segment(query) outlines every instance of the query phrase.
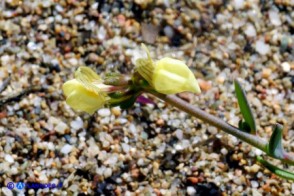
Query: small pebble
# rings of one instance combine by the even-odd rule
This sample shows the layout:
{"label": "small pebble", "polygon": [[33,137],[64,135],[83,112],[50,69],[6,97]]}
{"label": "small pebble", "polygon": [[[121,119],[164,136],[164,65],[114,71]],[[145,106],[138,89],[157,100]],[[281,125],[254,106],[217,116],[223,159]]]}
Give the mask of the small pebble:
{"label": "small pebble", "polygon": [[187,194],[191,196],[195,195],[196,191],[194,187],[190,186],[188,186],[187,189]]}
{"label": "small pebble", "polygon": [[252,191],[252,196],[262,196],[262,195],[257,189],[253,188]]}
{"label": "small pebble", "polygon": [[221,152],[223,155],[227,155],[228,151],[226,148],[222,148],[221,151]]}
{"label": "small pebble", "polygon": [[1,189],[4,195],[7,196],[13,196],[14,195],[12,191],[6,187],[2,187],[2,189]]}
{"label": "small pebble", "polygon": [[269,17],[272,24],[276,26],[280,26],[282,23],[280,19],[279,13],[276,11],[273,10],[269,11]]}
{"label": "small pebble", "polygon": [[104,177],[106,178],[111,177],[112,173],[112,169],[110,168],[106,168],[104,172]]}
{"label": "small pebble", "polygon": [[110,109],[106,108],[104,108],[99,110],[98,111],[98,115],[104,117],[112,115],[111,114],[111,113]]}
{"label": "small pebble", "polygon": [[166,26],[165,25],[164,30],[165,35],[171,39],[174,35],[174,31],[172,27],[170,26]]}
{"label": "small pebble", "polygon": [[83,120],[79,117],[78,116],[75,120],[70,123],[71,128],[75,129],[73,130],[78,130],[82,128],[83,128]]}
{"label": "small pebble", "polygon": [[72,151],[73,147],[72,145],[66,144],[61,148],[61,153],[66,154],[70,153]]}
{"label": "small pebble", "polygon": [[210,81],[206,81],[201,79],[198,79],[198,82],[201,90],[206,91],[207,91],[212,88],[212,85]]}
{"label": "small pebble", "polygon": [[281,65],[282,68],[284,72],[290,72],[291,68],[290,63],[286,62],[283,62]]}
{"label": "small pebble", "polygon": [[179,140],[182,140],[183,138],[183,131],[179,129],[176,131],[176,135]]}
{"label": "small pebble", "polygon": [[262,55],[265,55],[269,53],[270,51],[270,46],[267,44],[262,40],[258,40],[256,43],[256,47],[255,47],[257,52]]}
{"label": "small pebble", "polygon": [[256,37],[256,31],[254,26],[250,24],[246,26],[245,33],[248,37]]}
{"label": "small pebble", "polygon": [[65,132],[68,128],[67,124],[63,123],[65,122],[60,121],[55,127],[55,129],[58,133],[63,134],[65,134]]}
{"label": "small pebble", "polygon": [[234,5],[235,9],[238,9],[236,10],[241,9],[244,7],[244,0],[234,0]]}
{"label": "small pebble", "polygon": [[7,161],[9,163],[14,163],[14,158],[9,154],[5,154],[5,158],[4,156],[5,161]]}
{"label": "small pebble", "polygon": [[259,183],[256,181],[251,181],[251,186],[254,188],[258,188],[259,187]]}
{"label": "small pebble", "polygon": [[271,69],[265,68],[262,70],[262,77],[266,79],[269,78],[272,72]]}

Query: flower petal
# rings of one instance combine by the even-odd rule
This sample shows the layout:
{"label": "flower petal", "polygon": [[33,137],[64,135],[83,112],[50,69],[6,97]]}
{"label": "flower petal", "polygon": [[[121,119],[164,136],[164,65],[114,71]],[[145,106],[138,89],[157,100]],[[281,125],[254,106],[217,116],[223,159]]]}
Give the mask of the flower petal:
{"label": "flower petal", "polygon": [[102,79],[90,68],[85,66],[80,66],[75,73],[75,78],[84,85],[87,89],[97,93],[99,92],[99,88],[94,84],[98,84],[97,85],[102,83]]}
{"label": "flower petal", "polygon": [[166,57],[156,62],[155,70],[153,75],[152,84],[156,91],[157,91],[164,94],[170,94],[179,93],[184,91],[188,91],[196,93],[200,93],[201,92],[197,81],[193,73],[192,72],[183,61],[178,60]]}
{"label": "flower petal", "polygon": [[82,85],[75,79],[71,79],[73,80],[70,80],[64,83],[62,87],[62,89],[66,97],[70,95],[70,93],[74,91],[77,86]]}
{"label": "flower petal", "polygon": [[98,109],[104,106],[108,98],[101,93],[97,93],[87,89],[84,85],[77,80],[73,79],[64,83],[63,88],[64,93],[67,97],[66,101],[68,105],[70,105],[73,109],[78,110],[84,111],[90,114],[92,114]]}
{"label": "flower petal", "polygon": [[150,55],[150,53],[147,47],[143,44],[142,43],[142,48],[144,49],[147,54],[147,58],[141,58],[137,59],[136,64],[136,69],[143,78],[150,84],[152,83],[152,77],[154,69],[154,64],[152,59]]}

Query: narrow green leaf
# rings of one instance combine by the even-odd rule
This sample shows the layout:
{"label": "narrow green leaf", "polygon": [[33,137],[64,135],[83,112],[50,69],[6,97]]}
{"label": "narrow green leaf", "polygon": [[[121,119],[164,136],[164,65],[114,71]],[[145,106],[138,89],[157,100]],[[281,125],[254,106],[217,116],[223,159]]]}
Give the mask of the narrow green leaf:
{"label": "narrow green leaf", "polygon": [[284,150],[282,144],[282,138],[283,126],[279,124],[275,124],[273,128],[273,132],[271,136],[270,140],[268,144],[268,154],[274,157],[279,159],[283,159],[284,157]]}
{"label": "narrow green leaf", "polygon": [[121,109],[127,109],[133,106],[136,100],[138,95],[134,94],[136,95],[131,96],[130,98],[126,100],[121,102],[120,105]]}
{"label": "narrow green leaf", "polygon": [[238,102],[240,109],[240,110],[245,121],[250,128],[250,133],[252,134],[256,134],[256,125],[253,114],[252,113],[251,109],[247,100],[245,92],[242,88],[240,84],[237,79],[235,80],[234,81],[235,91],[237,96]]}
{"label": "narrow green leaf", "polygon": [[292,173],[288,171],[281,169],[273,165],[267,161],[262,158],[263,157],[258,156],[257,159],[258,163],[259,162],[266,168],[273,173],[282,178],[294,181],[294,173]]}
{"label": "narrow green leaf", "polygon": [[249,133],[251,132],[251,129],[248,123],[243,121],[244,120],[240,120],[238,124],[238,128],[241,130],[246,132]]}

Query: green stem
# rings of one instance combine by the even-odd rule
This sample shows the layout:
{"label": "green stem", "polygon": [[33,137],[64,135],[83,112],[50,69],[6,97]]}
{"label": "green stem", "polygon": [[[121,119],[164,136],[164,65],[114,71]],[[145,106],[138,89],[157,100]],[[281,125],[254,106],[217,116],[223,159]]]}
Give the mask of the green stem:
{"label": "green stem", "polygon": [[[253,146],[267,153],[267,148],[268,142],[262,138],[250,134],[242,131],[233,126],[218,118],[210,114],[209,114],[202,110],[188,103],[174,95],[166,95],[153,91],[147,91],[150,93],[170,104],[189,114],[206,122],[222,130],[227,133],[232,135]],[[294,158],[291,154],[285,153],[287,158],[285,159],[280,159],[282,160],[292,164],[294,163]]]}

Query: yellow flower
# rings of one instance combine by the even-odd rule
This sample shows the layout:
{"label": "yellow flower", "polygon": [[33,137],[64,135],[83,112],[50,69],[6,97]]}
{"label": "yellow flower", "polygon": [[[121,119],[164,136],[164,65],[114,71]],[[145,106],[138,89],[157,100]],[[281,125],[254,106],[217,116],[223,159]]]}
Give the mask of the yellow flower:
{"label": "yellow flower", "polygon": [[63,84],[62,88],[64,93],[66,97],[66,103],[76,110],[84,111],[90,114],[92,114],[98,109],[103,107],[107,102],[109,98],[106,93],[109,86],[103,84],[101,78],[93,71],[90,68],[82,66],[84,67],[79,67],[75,74],[75,79],[70,80]]}
{"label": "yellow flower", "polygon": [[157,92],[165,94],[173,94],[188,91],[196,93],[200,93],[201,91],[199,87],[198,83],[193,73],[184,62],[172,58],[166,57],[159,60],[155,62],[151,59],[150,54],[146,46],[142,44],[142,48],[143,47],[147,54],[147,58],[141,58],[136,61],[136,68],[139,73]]}

